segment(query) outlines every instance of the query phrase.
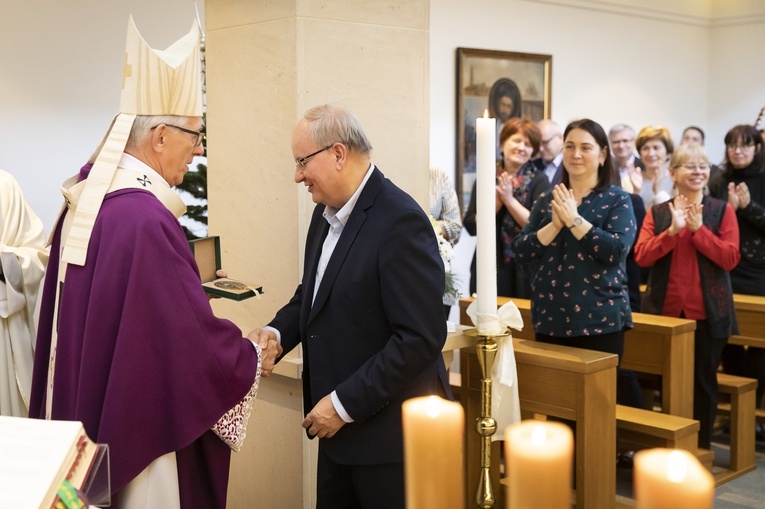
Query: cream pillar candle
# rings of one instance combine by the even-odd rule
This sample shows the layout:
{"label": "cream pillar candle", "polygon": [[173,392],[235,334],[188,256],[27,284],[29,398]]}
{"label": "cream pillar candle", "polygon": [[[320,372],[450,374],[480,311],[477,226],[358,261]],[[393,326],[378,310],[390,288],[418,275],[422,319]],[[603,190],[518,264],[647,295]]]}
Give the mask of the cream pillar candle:
{"label": "cream pillar candle", "polygon": [[408,400],[402,405],[403,422],[406,504],[407,509],[425,509],[437,507],[441,509],[463,509],[465,500],[464,487],[463,452],[464,414],[462,406],[458,403],[448,401],[436,396],[426,396]]}
{"label": "cream pillar candle", "polygon": [[[476,260],[476,276],[477,306],[479,314],[496,314],[497,306],[496,245],[496,212],[495,208],[496,196],[496,162],[495,158],[496,128],[496,120],[488,117],[488,112],[484,112],[484,118],[476,118],[476,169],[477,173],[476,194],[476,225],[477,229]],[[483,332],[479,321],[477,325],[479,333]]]}
{"label": "cream pillar candle", "polygon": [[569,509],[571,504],[573,443],[573,435],[569,427],[561,423],[531,420],[527,420],[507,427],[505,433],[505,456],[509,483],[506,500],[508,509]]}
{"label": "cream pillar candle", "polygon": [[713,507],[714,491],[714,478],[689,451],[675,449],[657,449],[639,451],[634,457],[634,483],[637,509],[673,509],[681,507],[685,509],[709,509]]}

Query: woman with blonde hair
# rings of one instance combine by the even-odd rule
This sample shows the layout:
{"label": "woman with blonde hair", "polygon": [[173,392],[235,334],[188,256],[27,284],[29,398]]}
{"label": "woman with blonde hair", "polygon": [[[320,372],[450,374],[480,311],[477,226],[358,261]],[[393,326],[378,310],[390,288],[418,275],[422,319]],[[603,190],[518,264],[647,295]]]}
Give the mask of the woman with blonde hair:
{"label": "woman with blonde hair", "polygon": [[636,139],[636,147],[646,169],[635,168],[629,176],[635,193],[640,195],[643,200],[646,210],[655,205],[666,201],[672,196],[673,183],[668,170],[667,163],[673,152],[674,146],[670,132],[665,126],[647,126],[640,130]]}
{"label": "woman with blonde hair", "polygon": [[653,206],[646,215],[635,248],[635,259],[639,265],[651,268],[642,307],[642,312],[696,320],[694,363],[694,418],[700,422],[699,447],[709,449],[717,405],[717,384],[716,373],[728,336],[739,333],[733,304],[730,272],[739,261],[739,232],[735,212],[730,204],[703,194],[710,172],[709,162],[702,145],[680,145],[670,161],[670,176],[678,193],[673,199]]}

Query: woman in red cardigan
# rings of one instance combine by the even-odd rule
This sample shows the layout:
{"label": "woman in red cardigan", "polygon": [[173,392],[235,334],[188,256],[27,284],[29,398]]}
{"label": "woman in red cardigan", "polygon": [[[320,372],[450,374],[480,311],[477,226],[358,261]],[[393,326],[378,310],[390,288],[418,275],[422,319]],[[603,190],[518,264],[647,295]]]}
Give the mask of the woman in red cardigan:
{"label": "woman in red cardigan", "polygon": [[655,206],[647,213],[635,247],[635,259],[639,265],[651,268],[642,307],[643,312],[696,320],[694,367],[694,419],[700,420],[699,447],[709,448],[717,404],[717,388],[716,374],[722,351],[730,335],[738,333],[729,272],[736,266],[740,258],[738,225],[735,212],[728,203],[704,195],[703,191],[709,178],[710,171],[708,159],[702,147],[694,144],[682,146],[675,151],[670,162],[670,173],[678,193],[674,199]]}

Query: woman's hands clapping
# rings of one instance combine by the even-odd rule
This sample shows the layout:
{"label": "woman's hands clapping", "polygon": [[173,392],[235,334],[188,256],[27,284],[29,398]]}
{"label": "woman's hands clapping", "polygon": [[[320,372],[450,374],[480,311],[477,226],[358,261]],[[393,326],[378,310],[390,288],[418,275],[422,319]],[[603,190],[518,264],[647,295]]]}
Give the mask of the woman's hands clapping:
{"label": "woman's hands clapping", "polygon": [[669,207],[672,217],[672,221],[668,230],[668,235],[677,235],[681,230],[687,226],[691,232],[696,232],[702,226],[703,222],[702,212],[703,206],[701,203],[690,203],[684,195],[677,195],[674,200],[669,202]]}
{"label": "woman's hands clapping", "polygon": [[563,226],[570,227],[573,223],[574,218],[578,216],[577,201],[572,190],[568,189],[562,184],[558,184],[552,190],[553,199],[551,202],[553,223],[561,230]]}

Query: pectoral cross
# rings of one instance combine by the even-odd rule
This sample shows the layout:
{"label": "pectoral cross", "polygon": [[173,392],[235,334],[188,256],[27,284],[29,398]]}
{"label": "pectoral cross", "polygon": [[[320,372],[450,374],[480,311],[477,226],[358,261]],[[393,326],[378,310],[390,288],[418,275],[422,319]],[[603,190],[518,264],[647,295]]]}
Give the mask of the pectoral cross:
{"label": "pectoral cross", "polygon": [[128,64],[128,54],[126,51],[125,56],[125,63],[123,69],[123,77],[122,88],[124,89],[125,87],[125,83],[127,78],[132,76],[132,65]]}

